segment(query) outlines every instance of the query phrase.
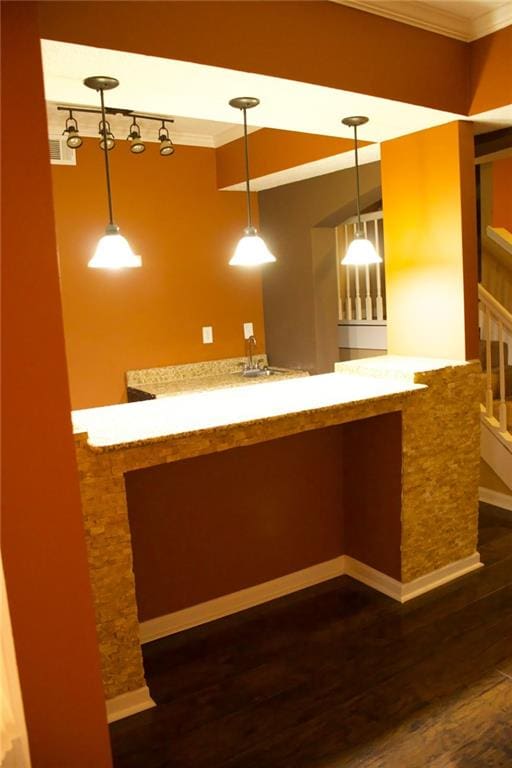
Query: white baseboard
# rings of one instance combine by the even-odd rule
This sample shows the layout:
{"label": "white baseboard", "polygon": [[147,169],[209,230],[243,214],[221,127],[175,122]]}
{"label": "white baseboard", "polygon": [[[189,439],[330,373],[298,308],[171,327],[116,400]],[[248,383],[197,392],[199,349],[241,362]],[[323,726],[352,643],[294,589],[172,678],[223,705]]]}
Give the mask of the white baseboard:
{"label": "white baseboard", "polygon": [[479,500],[502,509],[512,511],[512,495],[505,494],[488,488],[480,487],[479,490]]}
{"label": "white baseboard", "polygon": [[143,622],[139,625],[140,639],[142,644],[227,616],[342,575],[347,575],[402,603],[422,594],[481,567],[480,556],[477,552],[470,556],[450,564],[408,583],[403,583],[348,556],[342,556],[282,577],[172,613]]}
{"label": "white baseboard", "polygon": [[474,554],[449,564],[414,580],[402,584],[401,603],[405,602],[473,571],[483,566],[478,551]]}
{"label": "white baseboard", "polygon": [[147,686],[142,687],[107,700],[106,702],[107,716],[107,721],[110,723],[137,713],[156,706],[155,703],[151,697]]}
{"label": "white baseboard", "polygon": [[476,569],[483,565],[480,561],[480,556],[477,552],[470,556],[454,562],[409,582],[400,582],[362,563],[347,556],[346,561],[346,574],[363,583],[402,603],[414,598]]}
{"label": "white baseboard", "polygon": [[401,582],[349,556],[345,556],[345,563],[346,567],[345,574],[382,593],[398,601],[401,601],[401,592],[402,586]]}
{"label": "white baseboard", "polygon": [[276,579],[251,587],[169,614],[142,622],[139,627],[141,643],[146,643],[171,634],[203,624],[255,606],[345,574],[345,557],[341,556]]}

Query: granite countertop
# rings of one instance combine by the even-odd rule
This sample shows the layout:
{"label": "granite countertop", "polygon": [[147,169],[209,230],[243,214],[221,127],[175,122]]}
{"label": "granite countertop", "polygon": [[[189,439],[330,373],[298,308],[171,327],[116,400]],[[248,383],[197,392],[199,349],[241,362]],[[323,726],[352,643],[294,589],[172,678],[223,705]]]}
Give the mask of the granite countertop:
{"label": "granite countertop", "polygon": [[[309,376],[308,372],[303,370],[277,368],[271,368],[272,374],[267,376],[243,377],[242,372],[247,361],[246,357],[224,359],[146,369],[127,371],[126,376],[127,387],[159,398],[186,392],[204,391],[222,388],[229,388],[268,382],[299,376]],[[266,354],[253,355],[253,365],[262,368],[269,368]]]}
{"label": "granite countertop", "polygon": [[272,381],[261,387],[244,386],[183,394],[139,402],[74,411],[72,417],[75,434],[88,433],[88,444],[97,448],[119,448],[226,426],[262,421],[296,413],[314,412],[325,408],[351,406],[355,403],[377,399],[392,399],[425,387],[405,381],[332,373],[315,376],[293,377],[286,380]]}
{"label": "granite countertop", "polygon": [[99,450],[115,450],[197,433],[207,434],[220,428],[246,424],[262,423],[293,414],[317,414],[334,409],[341,411],[372,401],[379,401],[383,411],[400,409],[407,397],[415,396],[427,387],[414,381],[416,373],[467,365],[464,361],[435,360],[389,356],[338,364],[335,373],[301,377],[293,377],[279,381],[270,381],[263,387],[243,386],[182,394],[134,403],[73,411],[72,417],[75,436],[87,434],[87,444]]}
{"label": "granite countertop", "polygon": [[296,377],[309,376],[308,372],[295,370],[273,369],[272,374],[267,376],[243,377],[241,369],[235,372],[212,375],[198,376],[188,379],[178,379],[159,382],[147,383],[139,385],[138,389],[159,398],[187,392],[193,392],[236,387],[247,385],[260,384]]}

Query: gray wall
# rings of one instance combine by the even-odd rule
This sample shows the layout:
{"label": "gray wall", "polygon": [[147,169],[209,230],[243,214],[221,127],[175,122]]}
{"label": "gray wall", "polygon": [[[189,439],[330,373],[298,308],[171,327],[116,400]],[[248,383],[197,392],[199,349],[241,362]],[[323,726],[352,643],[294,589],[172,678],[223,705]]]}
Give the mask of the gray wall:
{"label": "gray wall", "polygon": [[[335,250],[335,227],[356,212],[354,168],[259,192],[260,232],[278,261],[263,268],[263,292],[266,339],[266,348],[271,365],[306,369],[313,373],[332,371],[334,363],[338,358],[337,333],[338,310]],[[360,168],[362,207],[370,206],[380,199],[380,163],[373,163]]]}

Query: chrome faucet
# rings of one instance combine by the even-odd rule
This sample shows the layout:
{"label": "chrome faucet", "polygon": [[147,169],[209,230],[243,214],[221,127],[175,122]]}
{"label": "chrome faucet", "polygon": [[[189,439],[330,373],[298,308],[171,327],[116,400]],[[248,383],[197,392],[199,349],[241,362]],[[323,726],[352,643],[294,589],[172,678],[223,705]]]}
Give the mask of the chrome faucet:
{"label": "chrome faucet", "polygon": [[247,362],[246,360],[245,370],[252,371],[258,367],[254,364],[253,356],[256,346],[256,340],[253,334],[246,339]]}

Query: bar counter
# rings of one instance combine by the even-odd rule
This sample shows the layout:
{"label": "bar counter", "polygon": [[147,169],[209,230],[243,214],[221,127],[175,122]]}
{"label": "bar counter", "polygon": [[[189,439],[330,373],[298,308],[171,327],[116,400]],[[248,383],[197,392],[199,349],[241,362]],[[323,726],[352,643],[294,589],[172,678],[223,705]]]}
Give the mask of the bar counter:
{"label": "bar counter", "polygon": [[[340,465],[347,464],[345,509],[340,509],[347,530],[346,547],[341,553],[347,564],[346,572],[401,602],[480,566],[476,548],[479,463],[479,393],[481,380],[480,363],[386,356],[337,364],[333,373],[219,390],[181,394],[161,399],[76,411],[72,415],[91,577],[95,604],[105,693],[110,720],[152,706],[143,673],[125,474],[275,440],[275,462],[282,454],[281,438],[329,428],[351,429]],[[398,449],[387,453],[384,421],[391,424],[389,435],[398,441]],[[398,479],[388,493],[395,495],[385,503],[387,471]],[[357,496],[350,490],[353,475],[362,489]],[[392,562],[383,548],[390,547],[395,551]]]}

